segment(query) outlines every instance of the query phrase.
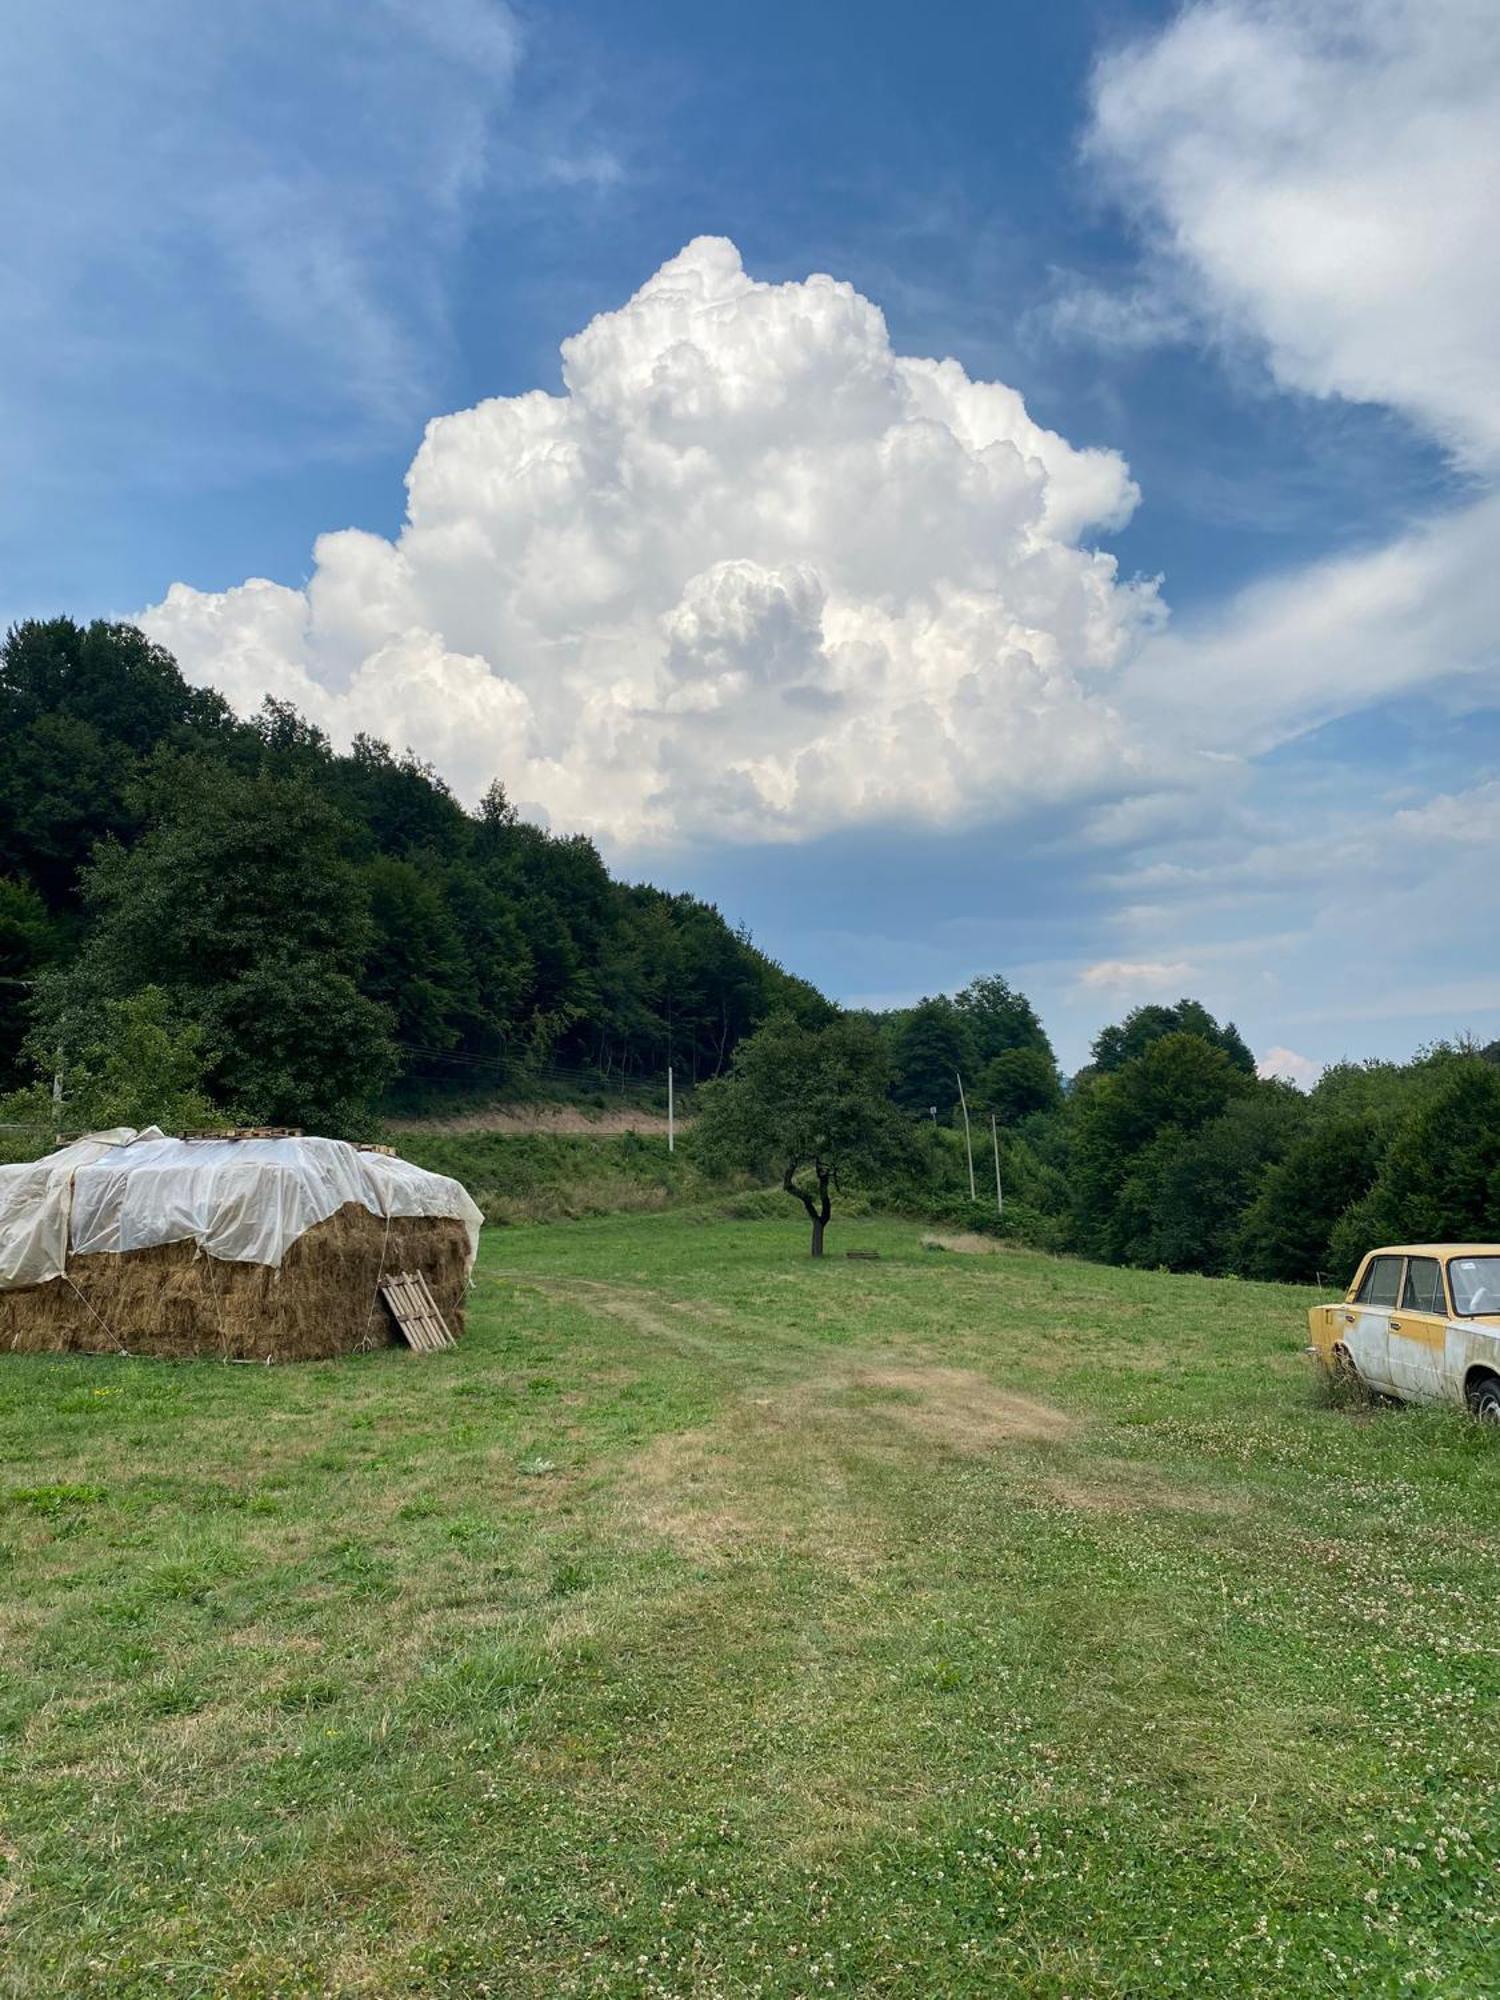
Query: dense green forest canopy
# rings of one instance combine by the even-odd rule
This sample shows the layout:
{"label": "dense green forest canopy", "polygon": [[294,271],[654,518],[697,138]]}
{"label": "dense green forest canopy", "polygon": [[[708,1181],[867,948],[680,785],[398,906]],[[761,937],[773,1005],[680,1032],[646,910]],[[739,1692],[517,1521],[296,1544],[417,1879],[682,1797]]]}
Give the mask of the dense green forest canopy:
{"label": "dense green forest canopy", "polygon": [[[15,626],[0,649],[0,1085],[0,1119],[46,1126],[237,1119],[353,1133],[368,1129],[394,1088],[467,1084],[501,1094],[556,1074],[624,1085],[674,1070],[681,1086],[734,1077],[706,1103],[702,1137],[798,1190],[829,1161],[868,1197],[1113,1262],[1288,1280],[1341,1279],[1375,1239],[1494,1237],[1500,1230],[1500,1049],[1437,1044],[1405,1064],[1344,1062],[1307,1093],[1259,1076],[1244,1038],[1194,999],[1142,1006],[1098,1033],[1087,1066],[1065,1082],[1035,1008],[1000,974],[883,1014],[844,1015],[697,899],[613,880],[588,840],[552,834],[519,818],[498,776],[476,812],[466,811],[432,768],[367,737],[339,753],[310,722],[273,700],[244,722],[132,626],[57,620]],[[960,1092],[978,1157],[972,1197]]]}
{"label": "dense green forest canopy", "polygon": [[[1346,1280],[1366,1249],[1378,1241],[1500,1238],[1500,1045],[1438,1044],[1405,1062],[1344,1062],[1327,1069],[1311,1092],[1258,1076],[1241,1034],[1193,1000],[1139,1007],[1096,1037],[1089,1064],[1063,1086],[1047,1038],[1028,1008],[1014,1014],[1014,1040],[996,1053],[974,1034],[976,992],[1009,992],[1003,981],[981,980],[953,999],[940,996],[873,1019],[887,1039],[896,1080],[892,1095],[912,1116],[921,1165],[899,1185],[898,1197],[912,1206],[1037,1244],[1114,1263],[1309,1283]],[[977,1159],[978,1203],[970,1200],[966,1142],[953,1106],[963,1073]],[[995,1170],[1002,1179],[1003,1212],[995,1192]]]}
{"label": "dense green forest canopy", "polygon": [[302,716],[272,700],[250,721],[239,721],[218,695],[189,687],[171,656],[128,625],[54,620],[15,626],[0,649],[0,1087],[24,1083],[32,1060],[77,1062],[96,1049],[109,1007],[154,988],[205,1052],[203,1083],[216,1104],[248,1120],[356,1129],[382,1091],[403,1078],[513,1084],[554,1068],[581,1067],[603,1079],[661,1078],[670,1063],[685,1084],[720,1072],[745,1034],[774,1007],[816,1024],[834,1012],[812,986],[785,973],[711,907],[691,897],[613,881],[589,840],[551,834],[517,817],[498,778],[476,814],[465,811],[432,768],[365,737],[341,754]]}

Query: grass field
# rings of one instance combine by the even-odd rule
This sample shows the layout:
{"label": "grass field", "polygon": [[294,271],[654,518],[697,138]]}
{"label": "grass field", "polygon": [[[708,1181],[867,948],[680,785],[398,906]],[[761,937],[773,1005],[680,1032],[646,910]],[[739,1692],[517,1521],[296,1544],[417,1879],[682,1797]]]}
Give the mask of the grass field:
{"label": "grass field", "polygon": [[5,1468],[0,1794],[6,1991],[18,1994],[953,1995],[1493,1995],[1500,1987],[1500,1449],[1460,1416],[1320,1408],[1304,1376],[1301,1292],[1109,1270],[1021,1253],[968,1257],[922,1252],[914,1224],[836,1224],[825,1265],[807,1263],[798,1226],[690,1211],[488,1233],[468,1339],[457,1353],[272,1369],[6,1357],[0,1365]]}

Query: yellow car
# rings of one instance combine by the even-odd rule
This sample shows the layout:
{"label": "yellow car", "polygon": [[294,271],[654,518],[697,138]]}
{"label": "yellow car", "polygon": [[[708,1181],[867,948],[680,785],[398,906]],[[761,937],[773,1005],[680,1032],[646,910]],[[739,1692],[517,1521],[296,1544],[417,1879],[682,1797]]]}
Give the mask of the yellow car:
{"label": "yellow car", "polygon": [[1374,1391],[1410,1402],[1466,1405],[1483,1421],[1500,1424],[1500,1244],[1387,1246],[1368,1253],[1343,1301],[1309,1310],[1312,1350],[1329,1371],[1353,1376]]}

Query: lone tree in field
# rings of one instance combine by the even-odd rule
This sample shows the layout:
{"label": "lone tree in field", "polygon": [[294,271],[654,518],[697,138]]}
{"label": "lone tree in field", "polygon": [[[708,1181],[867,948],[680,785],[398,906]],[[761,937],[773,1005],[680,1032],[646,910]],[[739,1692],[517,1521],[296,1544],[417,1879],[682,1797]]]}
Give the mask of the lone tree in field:
{"label": "lone tree in field", "polygon": [[739,1046],[731,1074],[703,1088],[695,1138],[704,1157],[724,1166],[779,1173],[784,1190],[803,1204],[811,1224],[811,1256],[821,1258],[834,1192],[842,1192],[841,1174],[871,1177],[901,1161],[910,1145],[905,1126],[889,1101],[890,1063],[879,1031],[866,1022],[842,1018],[822,1027],[804,1027],[789,1014],[777,1013]]}

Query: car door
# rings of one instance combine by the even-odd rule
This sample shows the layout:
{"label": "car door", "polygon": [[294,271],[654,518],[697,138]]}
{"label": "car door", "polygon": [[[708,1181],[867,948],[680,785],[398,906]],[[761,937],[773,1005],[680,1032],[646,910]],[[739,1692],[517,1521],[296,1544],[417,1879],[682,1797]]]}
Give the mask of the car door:
{"label": "car door", "polygon": [[1340,1344],[1348,1351],[1360,1378],[1372,1388],[1393,1393],[1396,1387],[1390,1373],[1390,1320],[1397,1311],[1405,1263],[1403,1255],[1382,1255],[1373,1257],[1364,1270],[1356,1293],[1340,1310]]}
{"label": "car door", "polygon": [[1438,1258],[1409,1256],[1398,1304],[1388,1320],[1388,1359],[1392,1384],[1397,1394],[1414,1402],[1444,1401],[1448,1312],[1442,1269]]}

